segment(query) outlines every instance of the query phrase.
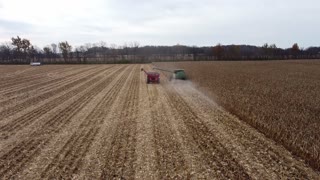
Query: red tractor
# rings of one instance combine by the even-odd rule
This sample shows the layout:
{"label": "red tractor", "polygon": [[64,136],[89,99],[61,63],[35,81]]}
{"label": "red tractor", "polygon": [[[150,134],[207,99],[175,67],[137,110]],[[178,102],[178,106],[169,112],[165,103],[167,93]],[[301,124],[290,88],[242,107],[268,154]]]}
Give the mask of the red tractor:
{"label": "red tractor", "polygon": [[147,76],[147,84],[152,83],[158,83],[159,85],[160,81],[160,74],[157,72],[147,72],[142,68],[141,67],[141,71],[144,71]]}

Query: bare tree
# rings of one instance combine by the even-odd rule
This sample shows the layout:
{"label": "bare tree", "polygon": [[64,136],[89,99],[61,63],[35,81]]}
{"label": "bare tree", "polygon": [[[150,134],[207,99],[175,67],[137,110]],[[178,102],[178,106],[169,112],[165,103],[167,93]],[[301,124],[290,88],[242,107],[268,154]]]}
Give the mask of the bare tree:
{"label": "bare tree", "polygon": [[269,48],[274,49],[278,48],[277,47],[276,44],[271,44],[269,47]]}
{"label": "bare tree", "polygon": [[240,55],[241,57],[240,52],[240,46],[236,45],[231,45],[230,50],[230,54],[233,60],[234,59],[239,59]]}
{"label": "bare tree", "polygon": [[31,46],[28,53],[29,53],[29,55],[31,59],[31,61],[34,61],[36,53],[37,53],[36,48],[35,50],[34,46]]}
{"label": "bare tree", "polygon": [[213,52],[214,54],[217,58],[218,59],[220,60],[222,57],[224,53],[224,49],[220,43],[217,44],[217,45],[213,47]]}
{"label": "bare tree", "polygon": [[22,47],[24,54],[28,55],[27,54],[28,50],[31,48],[31,44],[29,40],[25,39],[23,39],[22,42]]}
{"label": "bare tree", "polygon": [[86,43],[85,46],[88,50],[89,49],[93,47],[94,46],[90,43]]}
{"label": "bare tree", "polygon": [[191,47],[191,51],[193,58],[194,61],[197,60],[198,51],[198,47],[194,45],[194,46]]}
{"label": "bare tree", "polygon": [[67,62],[67,61],[71,54],[72,47],[67,41],[65,42],[60,42],[59,44],[59,48],[62,53],[63,57],[65,62]]}
{"label": "bare tree", "polygon": [[107,47],[107,43],[103,41],[101,41],[100,40],[99,45],[101,49],[101,54],[102,52],[104,62],[107,63],[108,58],[106,57],[107,55],[107,50],[106,52]]}
{"label": "bare tree", "polygon": [[6,63],[10,61],[12,57],[12,51],[14,48],[10,42],[5,42],[7,43],[3,43],[0,47],[0,55],[2,62],[2,63]]}
{"label": "bare tree", "polygon": [[292,47],[292,51],[293,50],[299,51],[300,49],[297,43],[294,43]]}
{"label": "bare tree", "polygon": [[52,52],[55,54],[59,53],[57,51],[57,45],[54,43],[51,44]]}
{"label": "bare tree", "polygon": [[122,47],[123,50],[122,57],[123,62],[125,62],[129,59],[125,57],[128,57],[129,53],[129,49],[127,43],[124,43],[124,45]]}
{"label": "bare tree", "polygon": [[300,51],[300,49],[297,43],[294,43],[292,46],[291,50],[293,55],[295,56],[296,59]]}
{"label": "bare tree", "polygon": [[271,44],[269,47],[272,57],[272,58],[276,58],[275,57],[277,53],[277,49],[278,49],[276,45],[277,44]]}
{"label": "bare tree", "polygon": [[84,46],[80,46],[76,48],[75,49],[75,55],[78,63],[86,63],[86,56],[87,48]]}
{"label": "bare tree", "polygon": [[50,62],[52,62],[52,56],[53,52],[51,48],[49,47],[51,46],[47,46],[43,48],[43,50],[47,59],[50,59]]}
{"label": "bare tree", "polygon": [[110,47],[109,47],[111,51],[111,54],[115,64],[116,62],[117,49],[117,45],[115,44],[110,44]]}
{"label": "bare tree", "polygon": [[95,44],[97,45],[95,46],[103,48],[107,47],[107,43],[103,41],[101,41]]}
{"label": "bare tree", "polygon": [[15,49],[17,52],[21,52],[22,50],[22,40],[18,35],[17,38],[12,37],[12,45],[15,46],[16,46]]}
{"label": "bare tree", "polygon": [[27,60],[29,49],[31,48],[31,44],[29,40],[27,39],[21,39],[18,35],[17,38],[12,37],[12,45],[15,46],[15,50],[16,54],[17,57],[22,59]]}
{"label": "bare tree", "polygon": [[135,41],[131,43],[130,42],[130,46],[133,52],[132,52],[134,57],[133,58],[133,62],[135,63],[136,62],[136,58],[138,51],[140,45],[139,42]]}

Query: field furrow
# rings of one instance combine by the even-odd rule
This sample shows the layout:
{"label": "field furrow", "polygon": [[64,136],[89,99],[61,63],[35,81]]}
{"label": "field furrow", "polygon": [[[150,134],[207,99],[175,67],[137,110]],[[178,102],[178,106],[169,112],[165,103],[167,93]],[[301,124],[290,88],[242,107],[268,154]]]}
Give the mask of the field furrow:
{"label": "field furrow", "polygon": [[150,100],[151,104],[150,108],[151,108],[152,125],[153,129],[153,138],[155,147],[156,155],[156,168],[159,174],[159,179],[169,179],[181,177],[187,177],[188,171],[188,166],[184,156],[182,150],[180,142],[176,139],[177,133],[172,129],[172,125],[169,118],[170,116],[164,107],[166,102],[160,99],[158,90],[161,88],[154,87],[150,87],[148,92],[148,96]]}
{"label": "field furrow", "polygon": [[0,70],[3,75],[0,79],[0,80],[4,81],[13,76],[24,73],[29,71],[34,70],[34,68],[30,66],[20,65],[6,66],[8,65],[0,65]]}
{"label": "field furrow", "polygon": [[[48,92],[35,97],[27,100],[15,106],[11,107],[8,108],[2,111],[1,110],[1,114],[0,121],[10,116],[15,114],[20,111],[36,104],[50,97],[55,96],[60,93],[62,96],[56,98],[61,98],[59,99],[64,100],[64,97],[67,97],[73,94],[72,90],[68,95],[65,94],[67,90],[85,81],[90,80],[90,82],[86,82],[89,84],[81,86],[81,88],[74,89],[74,91],[78,91],[78,92],[82,91],[82,88],[84,88],[93,83],[99,79],[99,74],[105,71],[110,69],[112,67],[108,67],[108,68],[100,70],[96,72],[94,72],[87,76],[67,84],[55,90],[51,91]],[[51,103],[56,102],[60,102],[53,99],[54,100],[50,101]],[[95,80],[91,78],[96,77]]]}
{"label": "field furrow", "polygon": [[134,73],[132,75],[130,83],[128,86],[128,92],[124,98],[125,99],[124,103],[121,108],[120,112],[120,116],[115,128],[115,133],[112,140],[111,145],[105,158],[105,163],[100,179],[109,179],[114,178],[127,179],[134,176],[135,172],[135,168],[134,163],[136,160],[136,154],[135,150],[137,141],[136,143],[137,124],[136,120],[137,116],[139,101],[139,82],[140,77],[139,75],[140,71],[136,65]]}
{"label": "field furrow", "polygon": [[[277,178],[290,177],[292,178],[297,177],[303,179],[312,179],[315,177],[313,173],[307,170],[301,163],[290,158],[288,158],[288,154],[282,148],[276,147],[272,141],[266,141],[262,135],[253,131],[250,127],[238,120],[234,117],[226,112],[215,104],[205,99],[205,97],[194,89],[189,87],[188,83],[177,88],[177,90],[188,103],[205,122],[216,135],[221,143],[225,145],[225,146],[235,159],[242,164],[250,175],[256,178],[272,179]],[[184,89],[188,86],[190,90],[186,91]],[[224,119],[224,121],[220,121],[217,119]]]}
{"label": "field furrow", "polygon": [[229,179],[229,178],[236,179],[249,179],[249,176],[241,165],[235,160],[224,146],[217,139],[214,134],[210,130],[202,121],[194,111],[190,107],[180,96],[180,95],[172,89],[167,92],[169,102],[172,108],[176,110],[181,117],[188,131],[188,135],[185,137],[190,136],[192,141],[196,142],[201,154],[200,155],[203,160],[215,173],[218,178]]}
{"label": "field furrow", "polygon": [[[298,158],[275,140],[257,130],[255,126],[245,121],[223,107],[214,98],[218,98],[205,90],[210,82],[220,82],[210,89],[218,89],[222,86],[227,86],[225,92],[231,92],[230,88],[235,87],[248,88],[251,94],[255,93],[250,87],[266,81],[262,79],[245,87],[241,85],[241,71],[236,85],[232,86],[223,81],[218,81],[200,73],[202,69],[194,70],[206,79],[199,88],[192,80],[170,79],[171,73],[158,71],[161,77],[160,84],[146,83],[146,73],[140,70],[140,67],[147,71],[157,71],[147,64],[132,64],[124,65],[116,64],[111,65],[46,65],[38,67],[22,66],[0,66],[0,179],[320,179],[320,172],[305,159]],[[312,154],[318,156],[316,128],[318,124],[315,115],[306,113],[305,115],[295,114],[300,117],[311,118],[308,124],[302,121],[299,123],[307,129],[298,135],[313,138],[314,142]],[[293,114],[300,111],[292,103],[304,101],[303,97],[292,96],[293,102],[289,101]],[[315,78],[314,83],[318,83],[315,72],[303,69],[310,74],[301,73],[299,77]],[[257,105],[261,106],[265,103],[271,105],[269,101],[255,95]],[[300,145],[301,150],[306,149],[310,142],[303,143],[297,140]],[[222,78],[224,71],[217,68],[216,77]],[[284,94],[277,93],[275,101],[279,103]],[[262,94],[274,90],[265,85]],[[249,105],[253,100],[238,96]],[[314,107],[303,112],[318,110],[316,104],[310,104]],[[254,68],[254,73],[243,77],[260,76]],[[315,91],[310,91],[310,97],[315,95]],[[241,88],[234,91],[246,91]],[[262,114],[262,118],[271,114]],[[245,106],[254,109],[259,107]],[[222,69],[227,65],[219,65]],[[219,98],[229,99],[220,95]],[[312,84],[309,80],[306,86]],[[235,96],[229,93],[231,99]],[[279,128],[273,123],[272,127]]]}
{"label": "field furrow", "polygon": [[[3,154],[0,158],[0,177],[3,178],[13,177],[25,164],[27,162],[31,160],[41,149],[44,146],[48,143],[54,134],[58,133],[69,123],[73,116],[81,110],[91,99],[93,97],[107,87],[109,81],[116,77],[118,74],[114,72],[111,76],[109,76],[102,81],[99,81],[98,84],[91,88],[90,87],[91,91],[78,98],[79,99],[56,115],[49,119],[44,124],[40,129],[35,131],[19,143],[13,148],[6,153]],[[126,67],[121,67],[123,68],[118,69],[118,72],[121,72]]]}
{"label": "field furrow", "polygon": [[73,82],[77,80],[85,78],[88,76],[93,75],[94,72],[98,72],[100,70],[96,68],[89,69],[83,70],[76,73],[73,73],[62,78],[59,81],[53,82],[45,86],[40,86],[35,89],[29,89],[25,91],[22,91],[11,96],[12,97],[5,96],[7,97],[3,99],[5,100],[0,101],[0,106],[1,106],[0,110],[10,108],[8,107],[14,106],[19,103],[26,99],[33,98],[48,92],[53,91]]}
{"label": "field furrow", "polygon": [[[91,86],[100,79],[101,79],[101,77],[87,76],[87,78],[95,78],[91,80],[90,80],[74,89],[73,89],[67,93],[65,93],[57,98],[52,100],[40,107],[31,111],[24,115],[11,121],[5,125],[0,127],[1,133],[1,138],[5,138],[5,139],[13,135],[23,128],[32,123],[42,116],[44,114],[48,112],[54,108],[55,107],[59,105],[63,102],[71,98],[84,91]],[[105,69],[100,73],[106,73]],[[115,72],[111,72],[110,75],[111,75]],[[78,79],[77,81],[81,82]]]}
{"label": "field furrow", "polygon": [[102,124],[106,115],[108,114],[110,107],[113,103],[122,88],[124,83],[129,76],[130,75],[123,70],[121,77],[117,81],[117,82],[110,87],[101,100],[96,106],[93,110],[85,119],[80,125],[76,132],[73,134],[50,164],[49,164],[42,175],[42,178],[52,178],[58,174],[62,177],[67,178],[71,178],[73,174],[77,173],[81,165],[82,157],[86,154],[96,135],[100,130]]}
{"label": "field furrow", "polygon": [[[61,77],[59,78],[55,78],[50,75],[49,74],[38,78],[41,80],[37,81],[39,82],[33,83],[28,82],[28,86],[24,85],[23,85],[20,87],[13,87],[6,89],[2,89],[4,90],[0,92],[0,96],[1,95],[7,98],[18,94],[25,93],[26,93],[32,90],[36,89],[40,87],[45,87],[48,85],[54,84],[62,80],[66,80],[66,78],[72,77],[78,74],[83,72],[87,72],[88,70],[86,67],[83,71],[83,69],[77,69],[69,71],[67,71],[67,73],[60,72],[58,77]],[[73,71],[77,71],[75,72],[73,74]],[[64,77],[64,74],[68,74],[66,75]],[[69,73],[71,72],[72,74]]]}
{"label": "field furrow", "polygon": [[37,83],[40,79],[40,82],[42,79],[40,78],[44,77],[48,78],[48,76],[46,76],[49,70],[51,73],[62,72],[63,72],[71,68],[69,67],[58,66],[56,67],[44,67],[38,68],[36,67],[29,71],[25,74],[19,74],[12,76],[12,78],[8,77],[10,78],[5,77],[2,81],[0,81],[0,88],[2,91],[2,88],[7,88],[13,86],[20,86],[32,84],[33,82]]}

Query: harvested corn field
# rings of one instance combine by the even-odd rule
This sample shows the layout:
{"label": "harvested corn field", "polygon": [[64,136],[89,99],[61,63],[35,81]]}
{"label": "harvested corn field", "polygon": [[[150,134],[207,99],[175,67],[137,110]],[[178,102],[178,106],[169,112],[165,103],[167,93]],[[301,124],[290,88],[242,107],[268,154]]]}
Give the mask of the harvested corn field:
{"label": "harvested corn field", "polygon": [[291,178],[314,179],[319,178],[319,173],[279,145],[222,108],[214,101],[196,89],[191,81],[169,80],[162,73],[160,84],[146,84],[146,78],[144,73],[139,70],[143,67],[150,72],[151,65],[55,65],[38,67],[20,66],[0,66],[0,179],[50,179],[54,178],[63,179],[180,179],[200,178],[209,179],[215,178],[222,179],[272,179]]}

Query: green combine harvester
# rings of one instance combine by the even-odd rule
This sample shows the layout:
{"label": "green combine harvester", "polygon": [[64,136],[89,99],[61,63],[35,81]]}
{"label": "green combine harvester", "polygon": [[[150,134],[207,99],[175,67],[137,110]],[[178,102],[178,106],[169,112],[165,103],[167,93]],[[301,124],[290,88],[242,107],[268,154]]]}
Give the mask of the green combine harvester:
{"label": "green combine harvester", "polygon": [[171,75],[170,79],[174,78],[175,79],[185,80],[187,79],[185,71],[182,69],[177,69],[171,70],[155,67],[152,69],[156,69],[158,70],[172,73],[172,77]]}

